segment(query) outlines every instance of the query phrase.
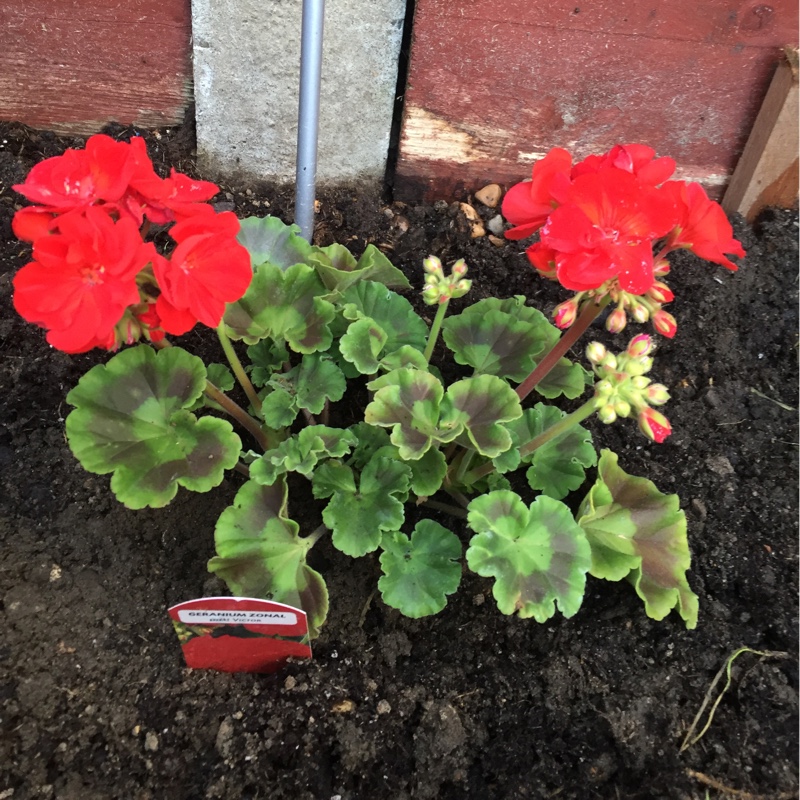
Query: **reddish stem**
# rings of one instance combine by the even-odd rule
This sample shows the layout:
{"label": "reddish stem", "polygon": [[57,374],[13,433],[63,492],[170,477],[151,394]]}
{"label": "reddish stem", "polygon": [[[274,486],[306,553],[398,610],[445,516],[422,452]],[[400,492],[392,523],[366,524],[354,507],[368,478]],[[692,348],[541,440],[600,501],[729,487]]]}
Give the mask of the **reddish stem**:
{"label": "reddish stem", "polygon": [[522,383],[517,387],[516,391],[521,401],[536,387],[555,366],[558,362],[577,341],[610,301],[610,295],[605,295],[598,304],[590,303],[584,306],[577,319]]}

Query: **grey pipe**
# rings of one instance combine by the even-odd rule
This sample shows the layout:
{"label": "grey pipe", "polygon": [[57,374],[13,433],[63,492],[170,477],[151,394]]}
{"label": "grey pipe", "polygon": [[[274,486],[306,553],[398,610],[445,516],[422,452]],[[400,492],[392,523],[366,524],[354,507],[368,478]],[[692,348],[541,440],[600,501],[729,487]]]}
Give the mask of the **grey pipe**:
{"label": "grey pipe", "polygon": [[325,0],[303,0],[302,19],[300,82],[296,172],[296,197],[295,220],[301,230],[301,235],[310,242],[313,235],[319,123],[322,50]]}

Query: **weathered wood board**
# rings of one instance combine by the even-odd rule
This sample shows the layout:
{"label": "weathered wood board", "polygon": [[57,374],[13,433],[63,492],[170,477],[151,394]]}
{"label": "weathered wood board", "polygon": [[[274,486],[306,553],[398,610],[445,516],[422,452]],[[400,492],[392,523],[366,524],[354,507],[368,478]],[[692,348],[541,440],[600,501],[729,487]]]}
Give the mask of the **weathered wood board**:
{"label": "weathered wood board", "polygon": [[798,50],[789,49],[785,60],[780,63],[773,78],[742,155],[733,174],[722,203],[726,211],[740,213],[751,221],[766,206],[790,207],[798,202],[798,152],[800,145],[798,122],[800,111],[798,80]]}
{"label": "weathered wood board", "polygon": [[0,119],[23,122],[34,127],[70,133],[92,134],[109,121],[145,126],[168,125],[180,122],[191,97],[191,70],[190,51],[191,23],[190,0],[0,0]]}
{"label": "weathered wood board", "polygon": [[579,157],[605,150],[619,142],[644,142],[679,161],[679,177],[702,181],[713,195],[719,196],[741,153],[784,45],[797,43],[797,0],[762,2],[727,0],[553,0],[547,4],[521,0],[495,0],[491,3],[468,3],[463,0],[417,0],[413,39],[395,188],[400,199],[460,196],[491,181],[510,184],[529,176],[531,164],[553,146],[567,147]]}

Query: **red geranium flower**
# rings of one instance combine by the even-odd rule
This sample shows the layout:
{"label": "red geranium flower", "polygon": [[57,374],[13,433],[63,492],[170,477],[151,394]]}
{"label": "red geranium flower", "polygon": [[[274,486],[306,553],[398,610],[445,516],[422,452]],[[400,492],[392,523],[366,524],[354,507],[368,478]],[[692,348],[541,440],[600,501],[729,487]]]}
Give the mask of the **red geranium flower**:
{"label": "red geranium flower", "polygon": [[115,223],[101,208],[90,207],[81,212],[68,214],[60,218],[58,232],[39,238],[34,242],[33,260],[21,269],[14,278],[14,306],[23,318],[48,329],[47,341],[55,347],[69,353],[84,352],[97,346],[112,348],[115,342],[114,329],[128,307],[140,301],[135,275],[155,257],[154,245],[143,243],[135,224],[126,218]]}
{"label": "red geranium flower", "polygon": [[674,159],[667,157],[655,159],[655,150],[647,146],[639,144],[615,145],[611,150],[602,155],[591,155],[573,167],[570,176],[573,180],[581,175],[593,173],[608,168],[616,168],[634,175],[644,184],[651,186],[658,186],[669,178],[674,172],[676,165]]}
{"label": "red geranium flower", "polygon": [[166,331],[176,333],[173,327],[185,325],[191,316],[209,327],[218,327],[227,303],[237,301],[246,291],[252,278],[252,273],[249,252],[234,239],[240,227],[237,217],[231,211],[219,214],[199,213],[175,224],[169,235],[178,243],[169,261],[160,257],[154,263],[154,272],[162,293],[156,307]]}
{"label": "red geranium flower", "polygon": [[566,288],[579,291],[597,288],[609,279],[617,277],[621,288],[633,294],[642,295],[652,286],[654,279],[652,241],[667,233],[674,226],[675,218],[671,202],[650,187],[644,185],[632,174],[614,168],[581,175],[574,181],[565,198],[566,202],[552,212],[542,230],[541,241],[543,245],[556,251],[557,280]]}
{"label": "red geranium flower", "polygon": [[47,159],[34,166],[23,184],[13,185],[14,189],[28,199],[43,206],[51,211],[61,213],[100,202],[113,203],[118,202],[125,192],[135,168],[135,162],[129,145],[124,142],[118,142],[106,135],[99,134],[88,138],[84,151],[68,149],[63,155]]}
{"label": "red geranium flower", "polygon": [[689,249],[701,258],[724,266],[731,270],[737,270],[738,266],[726,257],[726,252],[741,258],[746,255],[739,241],[734,238],[732,228],[722,208],[715,202],[709,199],[701,184],[678,181],[669,181],[659,190],[674,203],[678,214],[677,226],[669,242],[672,247],[683,247]]}
{"label": "red geranium flower", "polygon": [[569,173],[571,165],[571,156],[567,151],[560,148],[552,148],[545,157],[534,164],[531,181],[517,184],[509,189],[504,198],[502,205],[503,217],[516,226],[505,233],[506,238],[516,240],[528,237],[541,227],[556,206],[552,193],[554,188],[569,182]]}

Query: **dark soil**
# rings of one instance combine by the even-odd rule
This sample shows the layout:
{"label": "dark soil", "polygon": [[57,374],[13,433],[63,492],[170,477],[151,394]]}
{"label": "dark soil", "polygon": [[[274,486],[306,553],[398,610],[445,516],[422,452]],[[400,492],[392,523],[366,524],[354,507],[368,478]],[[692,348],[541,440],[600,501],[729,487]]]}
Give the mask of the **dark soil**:
{"label": "dark soil", "polygon": [[[0,408],[0,595],[2,599],[0,796],[1,800],[216,799],[324,800],[552,798],[561,800],[797,796],[797,214],[768,211],[754,227],[734,222],[749,256],[739,273],[677,256],[671,278],[679,334],[661,344],[653,374],[673,392],[667,411],[676,432],[662,445],[649,444],[630,421],[594,428],[597,443],[619,452],[621,467],[679,495],[688,517],[693,566],[688,579],[700,598],[700,625],[689,633],[675,613],[661,623],[649,620],[630,585],[590,580],[584,605],[575,618],[543,624],[501,616],[492,600],[489,581],[468,573],[442,614],[415,622],[384,606],[375,591],[377,558],[348,559],[323,542],[313,557],[329,583],[332,610],[311,662],[292,664],[276,676],[220,674],[186,669],[166,609],[177,602],[225,590],[204,568],[213,551],[213,524],[240,484],[237,474],[206,496],[184,492],[167,509],[129,512],[112,498],[107,479],[83,472],[64,443],[65,394],[102,354],[72,357],[48,348],[42,332],[18,319],[11,306],[11,278],[30,252],[11,237],[10,218],[22,199],[10,189],[39,160],[81,142],[0,124],[0,318],[2,401]],[[471,240],[463,219],[445,203],[423,207],[402,206],[356,190],[322,196],[317,243],[344,242],[357,253],[374,241],[420,286],[423,256],[467,257],[479,296],[524,294],[547,313],[564,296],[530,270],[518,244]],[[733,664],[733,682],[704,738],[681,755],[678,748],[719,667],[742,646],[790,654],[784,658],[744,654]],[[273,213],[291,220],[291,191],[254,187],[224,187],[219,200],[242,215]],[[192,131],[145,132],[156,164],[192,172]],[[184,342],[191,351],[207,347],[197,333]],[[713,781],[739,791],[728,796]]]}

